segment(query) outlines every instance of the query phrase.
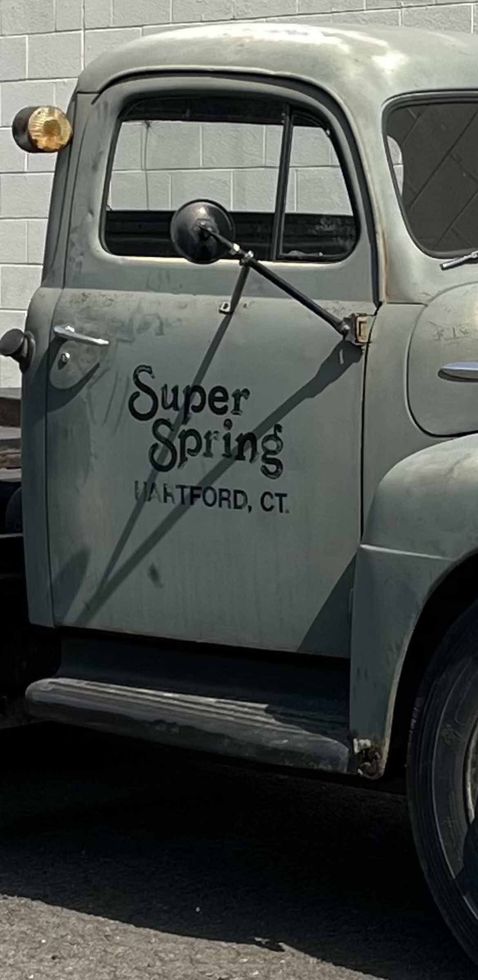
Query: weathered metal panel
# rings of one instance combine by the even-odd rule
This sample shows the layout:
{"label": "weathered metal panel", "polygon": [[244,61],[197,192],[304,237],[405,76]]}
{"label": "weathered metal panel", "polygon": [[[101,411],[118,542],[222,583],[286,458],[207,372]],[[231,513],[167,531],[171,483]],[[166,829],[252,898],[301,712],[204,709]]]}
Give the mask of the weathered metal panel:
{"label": "weathered metal panel", "polygon": [[[339,343],[330,327],[251,273],[240,306],[231,321],[219,313],[219,305],[230,296],[239,270],[227,261],[210,268],[195,267],[180,259],[121,258],[107,253],[100,241],[101,210],[111,140],[121,106],[134,95],[182,90],[180,80],[156,78],[120,85],[104,93],[91,110],[83,138],[72,212],[65,290],[55,312],[54,325],[68,323],[80,332],[108,339],[106,350],[52,341],[48,388],[48,499],[55,619],[59,623],[274,649],[346,655],[348,651],[351,568],[360,533],[360,485],[362,354],[350,345]],[[374,311],[371,243],[367,239],[368,220],[349,145],[338,123],[336,127],[350,169],[363,233],[350,259],[321,266],[291,263],[283,271],[294,284],[341,314]],[[257,443],[257,454],[245,449],[245,459],[234,459],[230,446],[241,432]],[[188,414],[183,403],[174,408],[175,385],[180,393],[195,384],[196,406]],[[263,91],[264,83],[221,82],[220,91]],[[187,88],[206,83],[188,79]],[[307,106],[318,104],[304,94]],[[213,400],[222,390],[223,404]]]}
{"label": "weathered metal panel", "polygon": [[437,436],[446,436],[478,431],[478,386],[471,378],[467,380],[452,377],[442,370],[452,363],[475,363],[478,356],[478,277],[475,283],[442,292],[423,312],[417,322],[411,341],[408,360],[408,386],[410,410],[418,425],[429,434]]}
{"label": "weathered metal panel", "polygon": [[[350,704],[350,729],[353,737],[366,742],[378,752],[376,776],[383,772],[387,761],[395,701],[402,668],[410,641],[424,605],[438,583],[452,565],[450,561],[437,555],[420,554],[421,542],[417,536],[412,553],[402,549],[378,547],[366,544],[360,547],[357,557],[354,600]],[[400,521],[400,514],[395,514],[391,500],[389,519]]]}
{"label": "weathered metal panel", "polygon": [[[223,643],[340,654],[347,653],[350,567],[359,537],[360,413],[362,366],[360,352],[337,341],[333,332],[292,301],[245,298],[229,324],[219,315],[216,297],[162,294],[159,305],[155,293],[65,290],[54,319],[109,340],[106,350],[67,343],[55,345],[49,374],[47,447],[51,552],[55,618],[61,623]],[[243,460],[232,458],[238,434],[256,434],[257,456],[245,448]],[[189,396],[191,407],[189,418],[185,401]]]}
{"label": "weathered metal panel", "polygon": [[41,288],[35,295],[30,305],[26,327],[34,340],[35,352],[32,362],[23,376],[22,395],[22,439],[23,461],[22,477],[23,527],[26,542],[25,557],[29,615],[31,622],[38,625],[53,626],[51,598],[51,577],[49,547],[49,529],[47,503],[46,436],[47,425],[46,396],[48,377],[47,364],[50,326],[60,291],[54,288]]}
{"label": "weathered metal panel", "polygon": [[[274,84],[309,85],[311,91],[326,93],[344,112],[356,141],[367,179],[378,231],[377,243],[381,262],[381,297],[395,302],[427,303],[444,287],[439,259],[424,253],[412,239],[406,229],[395,188],[391,179],[383,132],[383,112],[389,102],[401,95],[420,92],[449,92],[478,91],[478,39],[472,36],[433,33],[410,29],[366,30],[292,24],[241,23],[184,28],[147,37],[122,47],[89,65],[79,81],[79,91],[114,90],[114,83],[122,79],[147,76],[150,80],[171,73],[188,78],[196,71],[221,86],[227,77],[246,80],[254,74]],[[448,273],[448,285],[467,283],[474,279],[471,267],[466,266]]]}
{"label": "weathered metal panel", "polygon": [[421,431],[410,411],[407,395],[409,361],[408,352],[415,325],[424,308],[418,305],[386,303],[381,307],[376,317],[367,351],[364,408],[363,449],[363,512],[365,521],[378,486],[385,474],[403,458],[432,444],[437,440]]}
{"label": "weathered metal panel", "polygon": [[458,80],[461,88],[478,86],[478,38],[462,34],[431,33],[423,30],[384,29],[368,25],[366,29],[292,23],[242,23],[188,27],[151,35],[122,46],[91,63],[80,77],[78,88],[80,92],[97,92],[114,81],[136,74],[150,74],[167,69],[215,71],[261,71],[280,77],[317,83],[360,120],[373,108],[378,109],[387,100],[401,93],[423,90],[455,88]]}
{"label": "weathered metal panel", "polygon": [[[389,31],[357,32],[283,25],[238,24],[173,31],[138,41],[90,66],[79,81],[81,93],[104,92],[90,107],[90,95],[80,95],[75,140],[56,182],[49,242],[49,283],[65,290],[42,289],[35,299],[28,320],[38,348],[25,382],[29,463],[25,479],[28,576],[33,621],[322,654],[347,654],[350,625],[350,591],[355,573],[352,657],[351,723],[358,754],[371,742],[386,747],[399,672],[423,603],[443,574],[477,548],[478,436],[424,448],[445,435],[476,428],[472,390],[439,378],[440,362],[471,357],[475,335],[476,273],[472,265],[443,272],[439,259],[418,249],[404,224],[385,149],[381,119],[385,104],[403,93],[478,89],[478,38]],[[130,96],[198,88],[207,84],[209,91],[260,92],[290,88],[309,108],[319,104],[336,128],[360,211],[362,239],[348,260],[326,267],[293,263],[284,270],[294,284],[338,313],[374,312],[376,299],[368,197],[377,230],[381,306],[367,357],[363,491],[366,531],[360,549],[363,356],[337,340],[321,322],[251,274],[236,316],[221,318],[218,306],[230,297],[238,270],[225,261],[208,270],[174,259],[123,258],[106,253],[98,233],[109,152],[118,114]],[[50,326],[66,323],[110,342],[103,351],[49,338]],[[263,441],[253,459],[234,459],[227,439],[239,430],[274,442],[272,457]]]}
{"label": "weathered metal panel", "polygon": [[478,514],[476,506],[476,489],[478,482],[478,436],[470,435],[442,442],[404,458],[392,468],[380,482],[371,506],[362,544],[359,550],[356,569],[353,624],[351,694],[351,726],[353,734],[370,739],[382,747],[384,762],[390,733],[394,701],[401,670],[413,632],[425,603],[438,584],[452,568],[476,552],[478,540]]}

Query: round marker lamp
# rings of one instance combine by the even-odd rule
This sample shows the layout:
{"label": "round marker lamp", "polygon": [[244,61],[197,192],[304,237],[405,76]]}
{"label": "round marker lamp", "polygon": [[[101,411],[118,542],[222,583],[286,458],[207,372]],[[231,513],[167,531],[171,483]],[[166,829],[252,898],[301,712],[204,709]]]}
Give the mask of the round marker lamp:
{"label": "round marker lamp", "polygon": [[12,133],[15,141],[20,148],[27,152],[34,153],[53,153],[61,151],[70,143],[73,133],[72,127],[65,113],[60,109],[51,106],[26,107],[17,113],[12,124]]}

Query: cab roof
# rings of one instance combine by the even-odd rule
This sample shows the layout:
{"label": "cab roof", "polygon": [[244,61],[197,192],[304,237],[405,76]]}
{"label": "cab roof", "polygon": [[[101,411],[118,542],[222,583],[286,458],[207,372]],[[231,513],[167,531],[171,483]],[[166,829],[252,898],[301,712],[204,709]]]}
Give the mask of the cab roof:
{"label": "cab roof", "polygon": [[360,115],[365,103],[378,108],[391,97],[410,92],[478,89],[478,36],[457,33],[449,34],[403,28],[379,29],[339,28],[281,22],[239,22],[164,30],[123,45],[93,61],[80,76],[77,90],[86,93],[99,92],[115,81],[152,72],[188,69],[213,72],[253,72],[319,84],[352,112]]}

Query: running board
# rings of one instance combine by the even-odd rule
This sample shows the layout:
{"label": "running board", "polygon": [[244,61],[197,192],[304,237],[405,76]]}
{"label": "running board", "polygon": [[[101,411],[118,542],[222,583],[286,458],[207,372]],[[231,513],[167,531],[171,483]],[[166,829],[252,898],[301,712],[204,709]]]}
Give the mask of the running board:
{"label": "running board", "polygon": [[174,691],[154,690],[74,678],[57,677],[38,681],[30,685],[26,693],[27,708],[31,716],[160,742],[166,744],[279,765],[341,773],[350,772],[351,749],[346,718],[320,717],[320,713],[311,711],[309,698],[306,711],[300,711],[300,702],[293,706],[276,701],[263,703]]}

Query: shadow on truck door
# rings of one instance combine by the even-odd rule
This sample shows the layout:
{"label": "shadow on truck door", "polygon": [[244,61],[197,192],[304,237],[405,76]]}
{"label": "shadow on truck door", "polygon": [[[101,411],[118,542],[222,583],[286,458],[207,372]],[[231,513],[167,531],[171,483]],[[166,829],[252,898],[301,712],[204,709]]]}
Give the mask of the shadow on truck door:
{"label": "shadow on truck door", "polygon": [[[189,510],[182,505],[175,507],[169,514],[146,538],[115,573],[114,570],[130,536],[143,505],[141,500],[135,506],[126,525],[122,531],[93,598],[78,616],[74,625],[79,626],[86,626],[106,601],[137,566],[168,533],[172,528]],[[362,354],[360,350],[341,341],[323,362],[313,377],[265,418],[253,431],[258,438],[266,434],[274,424],[281,421],[306,399],[314,398],[332,384],[353,364],[360,360]],[[230,321],[231,317],[225,317],[196,375],[193,384],[197,384],[202,379]],[[229,459],[223,459],[210,470],[200,482],[198,486],[211,486],[236,462],[236,454]],[[179,413],[171,433],[171,439],[175,438],[179,430],[181,414]],[[157,470],[151,469],[145,482],[148,486],[157,475]]]}

